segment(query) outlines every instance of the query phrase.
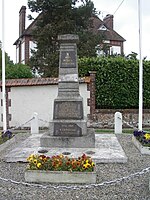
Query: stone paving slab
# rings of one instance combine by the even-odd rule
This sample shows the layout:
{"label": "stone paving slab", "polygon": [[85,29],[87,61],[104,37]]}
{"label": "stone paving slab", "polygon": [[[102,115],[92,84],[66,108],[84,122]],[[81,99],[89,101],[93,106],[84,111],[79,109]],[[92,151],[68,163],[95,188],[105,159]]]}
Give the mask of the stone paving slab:
{"label": "stone paving slab", "polygon": [[[63,154],[72,157],[76,157],[80,156],[84,153],[90,156],[97,163],[123,163],[127,162],[127,158],[115,134],[95,134],[96,141],[95,148],[43,148],[49,152],[43,154],[49,156]],[[44,134],[34,134],[29,137],[13,150],[8,153],[3,159],[7,162],[26,162],[26,158],[31,154],[37,154],[39,150],[44,149],[40,147],[40,137]]]}

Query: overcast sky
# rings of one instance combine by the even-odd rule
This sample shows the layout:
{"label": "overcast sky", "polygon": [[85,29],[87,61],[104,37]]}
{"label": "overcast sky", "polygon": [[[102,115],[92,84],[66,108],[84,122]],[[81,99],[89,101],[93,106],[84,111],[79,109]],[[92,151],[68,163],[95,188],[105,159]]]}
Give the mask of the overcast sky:
{"label": "overcast sky", "polygon": [[[93,0],[96,10],[101,11],[100,18],[102,19],[108,14],[114,14],[114,30],[120,34],[120,35],[126,39],[126,41],[124,44],[124,51],[127,56],[131,51],[138,53],[139,51],[139,35],[138,12],[138,0]],[[16,62],[16,54],[15,47],[13,44],[19,36],[19,11],[22,5],[27,6],[28,0],[4,0],[5,6],[5,50],[13,61]],[[150,11],[149,13],[150,7],[150,0],[141,0],[142,25],[142,52],[144,58],[146,55],[149,61],[150,59]],[[0,40],[2,40],[2,14],[0,17]],[[0,3],[0,13],[2,13],[2,0]],[[25,23],[28,27],[29,22]],[[27,10],[27,15],[29,14],[29,10]]]}

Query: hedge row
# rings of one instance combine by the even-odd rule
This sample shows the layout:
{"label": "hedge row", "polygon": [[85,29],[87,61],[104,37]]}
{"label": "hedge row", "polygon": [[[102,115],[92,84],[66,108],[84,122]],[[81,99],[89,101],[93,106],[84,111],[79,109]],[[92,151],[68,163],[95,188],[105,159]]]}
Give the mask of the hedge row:
{"label": "hedge row", "polygon": [[[128,59],[124,57],[119,56],[117,57],[111,57],[83,58],[78,61],[79,67],[79,76],[83,77],[83,76],[87,75],[89,71],[96,71],[96,107],[99,108],[123,109],[128,108],[138,108],[139,102],[139,61],[136,59]],[[150,108],[150,61],[143,61],[143,102],[144,108]]]}

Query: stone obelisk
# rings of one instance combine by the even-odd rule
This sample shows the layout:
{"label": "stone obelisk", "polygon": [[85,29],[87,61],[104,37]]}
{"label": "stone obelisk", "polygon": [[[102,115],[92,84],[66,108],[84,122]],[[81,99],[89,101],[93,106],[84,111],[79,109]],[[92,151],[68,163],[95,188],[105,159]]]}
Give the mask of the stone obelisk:
{"label": "stone obelisk", "polygon": [[50,123],[50,127],[49,132],[43,135],[41,139],[41,146],[46,147],[63,147],[70,148],[95,147],[95,134],[89,129],[87,129],[87,121],[85,120],[83,106],[83,99],[80,95],[79,90],[78,69],[77,56],[77,43],[79,39],[77,35],[68,34],[66,35],[59,35],[58,40],[60,44],[59,67],[59,76],[58,91],[58,95],[54,102],[53,118]]}

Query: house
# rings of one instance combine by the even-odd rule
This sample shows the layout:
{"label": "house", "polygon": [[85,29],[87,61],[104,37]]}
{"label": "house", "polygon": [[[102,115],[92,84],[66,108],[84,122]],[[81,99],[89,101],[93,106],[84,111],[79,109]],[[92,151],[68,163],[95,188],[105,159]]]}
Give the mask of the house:
{"label": "house", "polygon": [[19,38],[15,41],[14,45],[16,45],[16,63],[20,63],[27,64],[31,56],[31,49],[34,49],[35,45],[34,41],[33,43],[33,39],[32,30],[33,30],[35,25],[35,21],[33,21],[26,29],[26,6],[22,6],[19,12]]}
{"label": "house", "polygon": [[102,39],[101,43],[99,44],[98,45],[99,49],[98,54],[104,54],[104,53],[109,55],[118,54],[123,54],[124,52],[124,45],[125,39],[117,33],[114,29],[114,16],[109,14],[103,19],[103,21],[96,16],[94,17],[93,22],[93,26],[92,30],[93,32],[101,35]]}
{"label": "house", "polygon": [[[123,44],[125,40],[122,36],[120,36],[115,30],[114,32],[113,25],[114,21],[113,19],[113,15],[107,15],[103,20],[103,21],[97,17],[93,17],[93,26],[92,31],[95,33],[100,34],[103,38],[102,42],[97,45],[98,49],[97,53],[100,54],[106,53],[107,54],[115,54],[115,53],[119,54],[123,54],[124,50],[123,49]],[[16,63],[20,63],[27,64],[31,56],[31,49],[34,49],[35,45],[33,41],[32,31],[34,28],[37,20],[39,16],[26,28],[25,23],[26,25],[26,6],[22,6],[19,12],[19,38],[15,41],[14,45],[16,45]],[[105,47],[106,47],[105,53],[104,51],[103,51]]]}

